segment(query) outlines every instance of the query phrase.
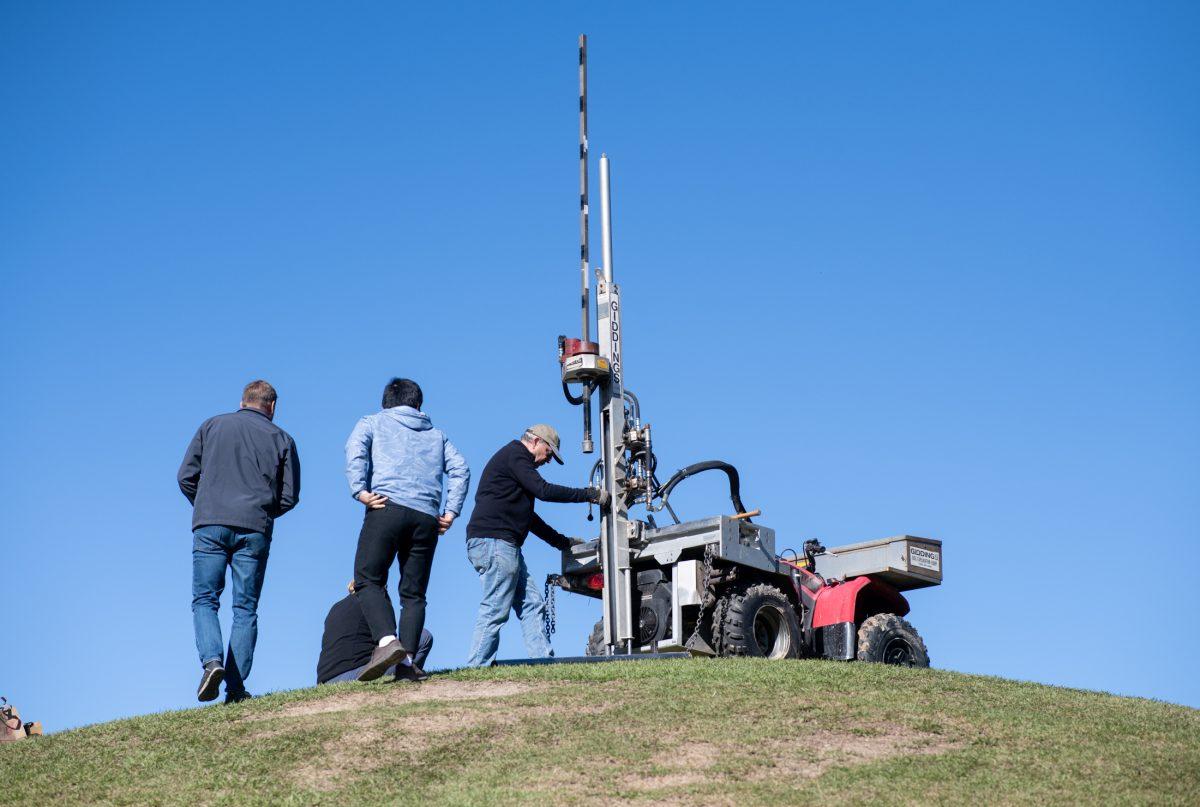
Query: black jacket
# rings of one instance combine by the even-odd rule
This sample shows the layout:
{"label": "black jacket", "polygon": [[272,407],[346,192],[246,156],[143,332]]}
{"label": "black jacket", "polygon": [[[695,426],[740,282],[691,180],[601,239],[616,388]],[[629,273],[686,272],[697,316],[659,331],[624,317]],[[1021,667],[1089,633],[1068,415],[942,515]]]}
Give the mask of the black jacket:
{"label": "black jacket", "polygon": [[207,525],[218,525],[252,530],[270,535],[273,520],[292,509],[299,501],[300,467],[295,441],[263,413],[245,407],[236,412],[214,416],[201,425],[189,445],[178,473],[178,486],[194,507],[192,529]]}
{"label": "black jacket", "polygon": [[[362,667],[368,663],[377,644],[373,637],[358,600],[354,595],[349,595],[333,605],[326,617],[321,643],[321,649],[317,665],[317,684],[325,683],[346,672]],[[422,629],[413,661],[420,667],[424,667],[432,648],[434,638],[428,629]]]}
{"label": "black jacket", "polygon": [[475,499],[475,505],[466,532],[467,538],[486,537],[503,539],[521,546],[530,531],[559,550],[570,547],[569,539],[545,523],[534,511],[534,499],[550,502],[585,502],[591,498],[589,488],[574,488],[549,483],[537,472],[531,452],[519,441],[515,439],[496,452],[484,468]]}
{"label": "black jacket", "polygon": [[367,664],[377,644],[373,638],[359,603],[353,595],[349,595],[332,606],[325,620],[321,649],[317,666],[317,683],[324,683],[341,674]]}

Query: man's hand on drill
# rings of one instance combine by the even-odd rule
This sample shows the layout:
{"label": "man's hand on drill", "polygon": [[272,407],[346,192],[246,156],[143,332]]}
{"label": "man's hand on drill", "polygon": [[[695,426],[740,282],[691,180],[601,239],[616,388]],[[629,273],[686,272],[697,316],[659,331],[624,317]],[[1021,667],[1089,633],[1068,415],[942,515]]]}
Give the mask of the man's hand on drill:
{"label": "man's hand on drill", "polygon": [[362,503],[370,509],[382,509],[387,504],[388,500],[385,496],[364,490],[357,494],[356,499]]}
{"label": "man's hand on drill", "polygon": [[598,504],[602,509],[608,507],[611,501],[611,497],[606,488],[598,486],[590,487],[591,495],[590,500],[594,503]]}

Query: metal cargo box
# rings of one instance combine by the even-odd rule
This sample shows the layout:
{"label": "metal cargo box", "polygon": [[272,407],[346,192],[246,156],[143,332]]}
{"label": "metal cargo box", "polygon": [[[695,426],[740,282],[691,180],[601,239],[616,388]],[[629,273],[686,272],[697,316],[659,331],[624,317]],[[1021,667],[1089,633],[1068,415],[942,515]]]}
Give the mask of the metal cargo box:
{"label": "metal cargo box", "polygon": [[842,579],[868,575],[887,581],[901,591],[936,585],[942,583],[942,546],[939,540],[904,535],[832,548],[815,557],[815,571],[827,579]]}
{"label": "metal cargo box", "polygon": [[653,559],[657,564],[666,565],[676,562],[685,550],[714,543],[717,557],[729,562],[756,568],[769,572],[776,572],[778,568],[775,552],[775,531],[771,528],[723,515],[646,530],[647,545],[636,553],[636,560]]}

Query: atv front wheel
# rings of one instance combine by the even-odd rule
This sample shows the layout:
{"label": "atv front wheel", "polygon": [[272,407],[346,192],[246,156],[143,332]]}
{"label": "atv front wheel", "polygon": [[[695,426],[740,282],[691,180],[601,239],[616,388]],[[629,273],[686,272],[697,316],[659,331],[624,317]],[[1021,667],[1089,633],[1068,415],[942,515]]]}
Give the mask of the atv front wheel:
{"label": "atv front wheel", "polygon": [[726,607],[722,626],[722,655],[754,656],[774,659],[799,658],[801,641],[800,628],[794,607],[781,590],[765,583],[748,587],[743,593],[731,595]]}
{"label": "atv front wheel", "polygon": [[928,652],[922,639],[910,623],[894,614],[886,613],[876,615],[864,620],[858,631],[857,660],[911,667],[930,667]]}

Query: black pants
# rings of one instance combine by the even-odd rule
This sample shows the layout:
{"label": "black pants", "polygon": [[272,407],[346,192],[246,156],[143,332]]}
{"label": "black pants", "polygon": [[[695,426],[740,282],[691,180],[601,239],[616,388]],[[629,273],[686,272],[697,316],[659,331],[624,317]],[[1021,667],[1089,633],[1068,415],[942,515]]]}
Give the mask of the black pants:
{"label": "black pants", "polygon": [[356,595],[375,642],[397,632],[395,613],[385,590],[389,570],[394,559],[399,558],[400,572],[399,594],[401,609],[398,637],[407,650],[415,652],[425,619],[426,593],[438,537],[438,523],[435,517],[410,508],[389,502],[384,508],[367,510],[359,537],[355,561],[354,582]]}

